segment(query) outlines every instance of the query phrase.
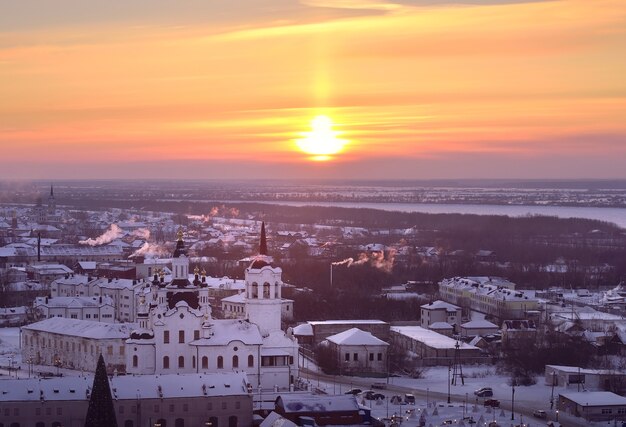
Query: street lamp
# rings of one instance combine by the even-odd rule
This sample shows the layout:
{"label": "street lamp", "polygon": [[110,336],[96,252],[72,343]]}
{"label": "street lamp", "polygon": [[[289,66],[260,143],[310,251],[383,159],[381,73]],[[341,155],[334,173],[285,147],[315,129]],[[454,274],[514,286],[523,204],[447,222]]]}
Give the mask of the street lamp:
{"label": "street lamp", "polygon": [[560,421],[559,420],[559,411],[557,408],[556,413],[556,422]]}
{"label": "street lamp", "polygon": [[450,391],[451,382],[450,378],[451,372],[451,365],[449,365],[448,374],[448,386],[447,403],[450,404],[451,402],[450,395],[451,389]]}
{"label": "street lamp", "polygon": [[512,398],[511,415],[511,420],[514,420],[514,401],[515,387],[515,383],[513,383],[512,386]]}
{"label": "street lamp", "polygon": [[62,363],[61,359],[57,356],[56,355],[54,362],[55,367],[56,365],[57,371],[57,377],[60,376],[60,368],[62,364]]}

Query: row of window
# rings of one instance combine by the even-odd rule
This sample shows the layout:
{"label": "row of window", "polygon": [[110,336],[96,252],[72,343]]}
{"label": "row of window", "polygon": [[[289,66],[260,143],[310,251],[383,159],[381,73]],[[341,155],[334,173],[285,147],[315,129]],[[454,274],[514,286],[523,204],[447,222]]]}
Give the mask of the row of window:
{"label": "row of window", "polygon": [[[184,344],[186,342],[185,339],[185,330],[179,330],[178,333],[178,343]],[[164,330],[163,333],[163,343],[165,344],[169,344],[170,342],[170,331],[168,330]],[[194,338],[192,339],[196,340],[200,339],[200,331],[195,329],[193,334]]]}
{"label": "row of window", "polygon": [[[165,355],[162,359],[162,369],[170,369],[170,357]],[[201,369],[209,369],[209,360],[207,356],[203,356],[201,360]],[[216,365],[217,369],[224,369],[224,359],[222,356],[218,356],[216,360]],[[239,368],[239,357],[235,354],[232,358],[231,368]],[[185,368],[185,356],[178,356],[178,368]],[[249,355],[247,359],[248,365],[250,368],[254,367],[254,355]],[[133,367],[138,367],[138,361],[139,359],[137,355],[133,355],[132,362]],[[192,368],[195,369],[196,367],[196,357],[192,355]]]}
{"label": "row of window", "polygon": [[[210,417],[207,421],[206,425],[210,425],[212,427],[219,427],[219,421],[217,417]],[[228,427],[238,427],[238,418],[235,416],[230,416],[229,418]],[[177,418],[174,422],[174,427],[185,427],[185,422],[183,418]],[[167,420],[163,419],[158,419],[154,425],[161,427],[167,427]],[[123,426],[126,427],[134,427],[135,425],[134,420],[125,420]],[[52,427],[62,427],[62,422],[56,421],[49,424]],[[6,424],[6,427],[21,427],[20,423],[14,422],[10,424]],[[46,423],[42,421],[35,423],[35,427],[46,427]],[[0,421],[0,427],[5,427],[4,423]]]}
{"label": "row of window", "polygon": [[[345,361],[348,362],[350,361],[350,353],[346,351],[344,358]],[[353,353],[353,361],[355,361],[355,362],[359,360],[359,354],[357,353]],[[369,361],[374,361],[375,354],[373,353],[368,353],[369,357]],[[377,361],[382,361],[382,353],[377,353]]]}
{"label": "row of window", "polygon": [[[76,345],[76,342],[69,343],[71,342],[61,340],[57,341],[55,338],[54,342],[47,338],[47,346],[50,347],[53,343],[53,348],[63,350],[65,346],[65,351],[70,352],[70,343],[72,352],[81,351],[81,346],[84,353],[88,353],[87,344],[85,343]],[[42,348],[46,348],[46,339],[42,338],[39,341],[35,336],[31,337],[24,335],[24,345],[36,346],[40,344]],[[93,345],[89,345],[90,354],[98,353],[100,352],[98,347]],[[111,345],[107,347],[107,355],[113,355],[113,346]],[[124,345],[119,346],[119,355],[122,356],[125,354]]]}

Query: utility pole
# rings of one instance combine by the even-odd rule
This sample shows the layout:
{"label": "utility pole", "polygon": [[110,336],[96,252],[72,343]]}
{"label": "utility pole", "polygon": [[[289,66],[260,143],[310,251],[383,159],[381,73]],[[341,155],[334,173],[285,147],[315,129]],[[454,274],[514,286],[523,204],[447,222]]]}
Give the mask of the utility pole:
{"label": "utility pole", "polygon": [[515,383],[513,383],[512,388],[512,398],[511,415],[511,419],[513,422],[514,418],[514,401],[515,387]]}
{"label": "utility pole", "polygon": [[451,371],[451,365],[449,365],[448,374],[448,390],[447,399],[447,403],[450,404],[451,402],[450,394],[451,390],[450,391],[451,383],[450,377]]}

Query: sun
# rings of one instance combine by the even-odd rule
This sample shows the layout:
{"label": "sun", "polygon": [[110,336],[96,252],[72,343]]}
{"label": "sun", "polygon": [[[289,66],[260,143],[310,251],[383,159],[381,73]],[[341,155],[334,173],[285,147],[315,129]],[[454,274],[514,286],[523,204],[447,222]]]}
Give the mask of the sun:
{"label": "sun", "polygon": [[342,151],[347,141],[337,137],[340,133],[332,129],[333,124],[330,118],[324,115],[318,115],[311,122],[312,131],[303,133],[305,137],[296,141],[298,148],[305,153],[312,155],[311,160],[322,161],[329,160]]}

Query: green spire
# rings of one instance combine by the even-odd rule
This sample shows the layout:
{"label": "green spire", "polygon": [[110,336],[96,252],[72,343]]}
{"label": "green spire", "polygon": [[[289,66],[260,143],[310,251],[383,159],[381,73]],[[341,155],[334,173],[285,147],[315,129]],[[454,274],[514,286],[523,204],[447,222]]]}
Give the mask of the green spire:
{"label": "green spire", "polygon": [[100,354],[95,374],[85,423],[85,427],[118,427],[110,387],[104,360],[102,354]]}

